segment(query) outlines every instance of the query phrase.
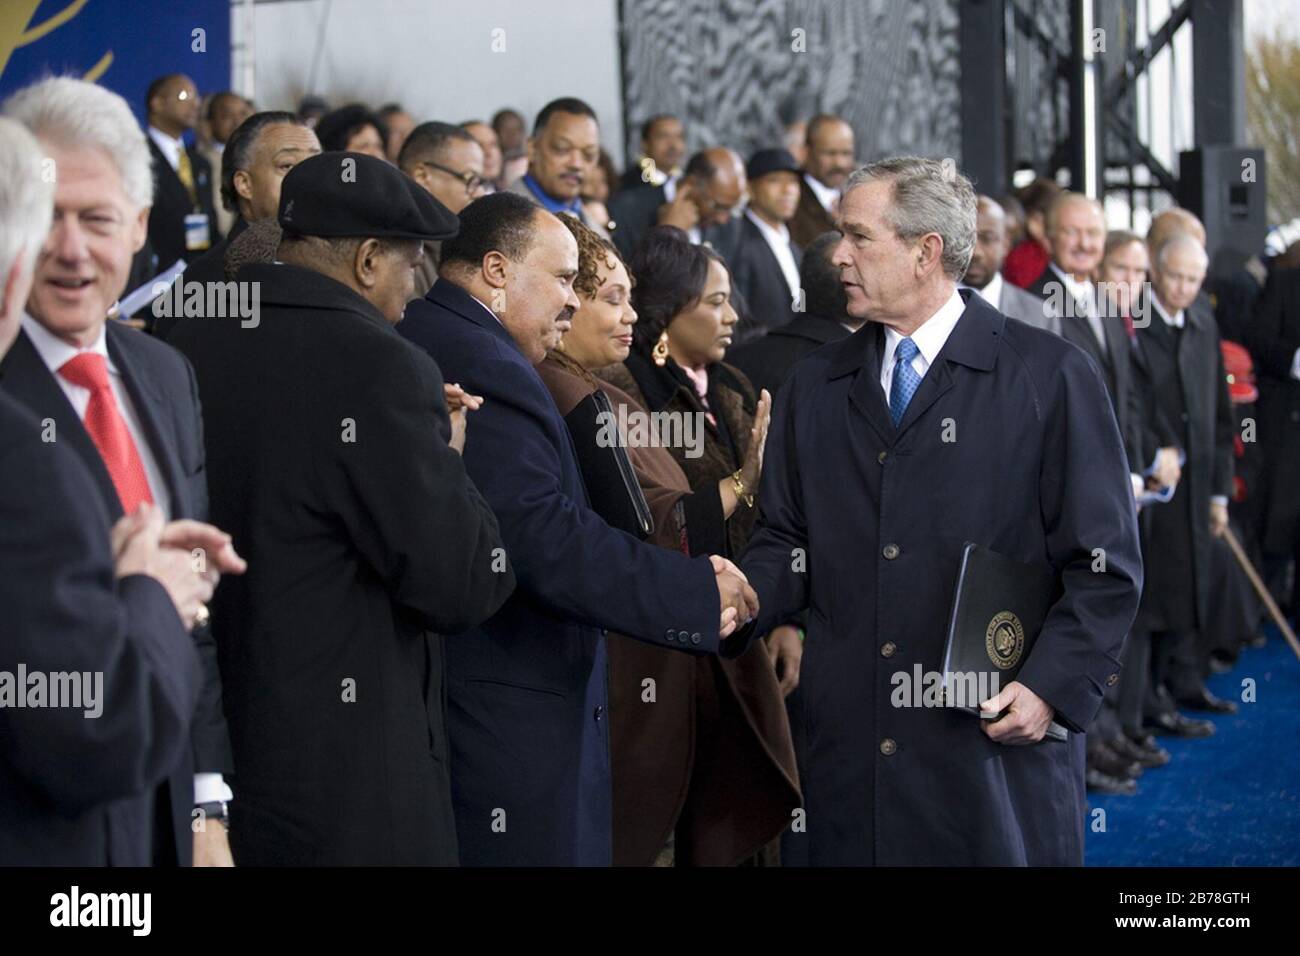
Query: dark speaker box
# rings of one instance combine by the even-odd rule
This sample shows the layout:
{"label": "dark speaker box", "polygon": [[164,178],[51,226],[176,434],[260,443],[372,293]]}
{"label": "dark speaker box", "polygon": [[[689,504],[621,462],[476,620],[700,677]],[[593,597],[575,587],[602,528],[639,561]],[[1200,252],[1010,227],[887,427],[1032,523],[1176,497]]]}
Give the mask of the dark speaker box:
{"label": "dark speaker box", "polygon": [[1267,230],[1265,155],[1262,149],[1228,146],[1207,146],[1180,153],[1179,204],[1197,214],[1205,225],[1208,239],[1209,275],[1218,278],[1233,273],[1250,257],[1262,251]]}

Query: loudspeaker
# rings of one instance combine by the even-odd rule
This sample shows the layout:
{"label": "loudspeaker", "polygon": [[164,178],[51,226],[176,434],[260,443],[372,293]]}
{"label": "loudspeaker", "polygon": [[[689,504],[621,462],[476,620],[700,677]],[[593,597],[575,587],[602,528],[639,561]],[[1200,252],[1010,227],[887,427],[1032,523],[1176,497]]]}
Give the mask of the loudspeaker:
{"label": "loudspeaker", "polygon": [[1180,153],[1179,204],[1198,215],[1206,227],[1210,262],[1208,276],[1221,277],[1235,272],[1246,260],[1262,251],[1267,230],[1265,155],[1262,149],[1214,145]]}

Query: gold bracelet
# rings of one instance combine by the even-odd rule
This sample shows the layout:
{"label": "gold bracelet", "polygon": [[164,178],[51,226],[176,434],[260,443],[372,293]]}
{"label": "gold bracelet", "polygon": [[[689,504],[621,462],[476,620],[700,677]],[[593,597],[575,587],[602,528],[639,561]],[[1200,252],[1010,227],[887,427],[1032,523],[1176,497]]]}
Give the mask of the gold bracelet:
{"label": "gold bracelet", "polygon": [[753,494],[746,494],[746,486],[741,477],[741,470],[738,470],[730,476],[733,486],[737,498],[744,502],[747,507],[753,508],[754,504]]}

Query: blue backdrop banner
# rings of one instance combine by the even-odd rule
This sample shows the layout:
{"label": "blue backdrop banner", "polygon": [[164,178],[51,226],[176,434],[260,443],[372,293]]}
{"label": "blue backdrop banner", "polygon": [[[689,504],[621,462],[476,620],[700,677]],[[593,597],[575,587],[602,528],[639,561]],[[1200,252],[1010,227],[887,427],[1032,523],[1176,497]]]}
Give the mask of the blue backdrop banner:
{"label": "blue backdrop banner", "polygon": [[77,75],[93,80],[123,95],[143,124],[145,92],[154,78],[171,73],[184,73],[193,80],[202,96],[230,87],[230,0],[0,0],[0,98],[44,75]]}

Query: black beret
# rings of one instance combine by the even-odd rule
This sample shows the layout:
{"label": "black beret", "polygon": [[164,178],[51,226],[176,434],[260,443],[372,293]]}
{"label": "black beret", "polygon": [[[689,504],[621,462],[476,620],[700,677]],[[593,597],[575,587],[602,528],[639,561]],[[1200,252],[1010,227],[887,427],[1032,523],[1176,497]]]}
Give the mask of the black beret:
{"label": "black beret", "polygon": [[748,179],[753,180],[774,172],[789,171],[797,174],[802,173],[792,154],[786,149],[763,149],[754,153],[750,159],[746,171]]}
{"label": "black beret", "polygon": [[459,230],[458,218],[412,179],[388,162],[363,153],[327,151],[305,159],[288,172],[282,183],[278,221],[286,234],[303,236],[381,238],[431,241],[452,238]]}

